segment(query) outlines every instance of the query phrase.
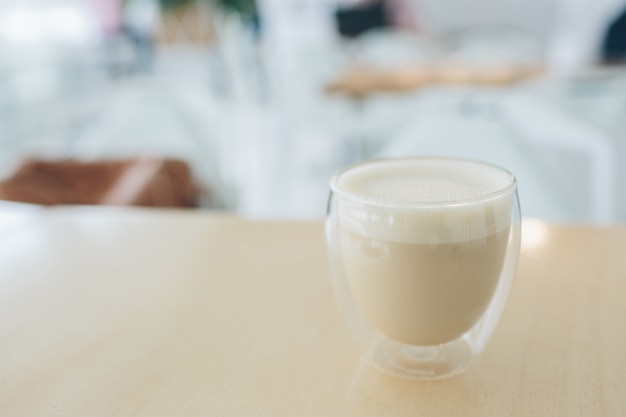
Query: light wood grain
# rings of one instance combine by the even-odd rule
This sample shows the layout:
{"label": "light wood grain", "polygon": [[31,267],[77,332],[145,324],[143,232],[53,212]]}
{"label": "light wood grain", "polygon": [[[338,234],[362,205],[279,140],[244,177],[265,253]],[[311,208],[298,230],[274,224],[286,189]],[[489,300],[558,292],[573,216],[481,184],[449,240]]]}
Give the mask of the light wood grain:
{"label": "light wood grain", "polygon": [[0,417],[257,416],[626,416],[626,228],[548,226],[537,221],[524,223],[524,247],[518,275],[504,318],[483,355],[461,376],[433,383],[403,381],[381,374],[366,362],[344,328],[329,290],[322,222],[257,222],[224,215],[184,212],[90,209],[60,209],[18,214],[0,210]]}

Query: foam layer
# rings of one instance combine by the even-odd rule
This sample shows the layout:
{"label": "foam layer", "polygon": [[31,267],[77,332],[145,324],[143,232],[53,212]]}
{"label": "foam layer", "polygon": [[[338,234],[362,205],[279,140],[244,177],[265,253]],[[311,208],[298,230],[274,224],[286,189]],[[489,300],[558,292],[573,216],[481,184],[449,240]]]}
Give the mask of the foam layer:
{"label": "foam layer", "polygon": [[[511,208],[514,178],[507,172],[491,166],[469,161],[446,159],[409,159],[373,161],[358,165],[339,174],[333,181],[333,186],[338,192],[340,226],[359,234],[374,239],[410,243],[446,243],[481,238],[509,228]],[[509,192],[497,193],[507,188]]]}
{"label": "foam layer", "polygon": [[337,187],[346,192],[387,204],[402,203],[418,203],[451,202],[462,200],[474,199],[502,189],[509,185],[512,179],[508,173],[492,166],[464,160],[424,158],[419,159],[382,160],[370,162],[356,166],[342,173],[337,180]]}

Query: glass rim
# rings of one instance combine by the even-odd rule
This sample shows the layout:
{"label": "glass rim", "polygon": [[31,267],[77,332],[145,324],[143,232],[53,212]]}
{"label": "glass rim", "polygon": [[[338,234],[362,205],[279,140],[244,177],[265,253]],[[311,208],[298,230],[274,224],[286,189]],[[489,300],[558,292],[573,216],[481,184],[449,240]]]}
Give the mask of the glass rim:
{"label": "glass rim", "polygon": [[[362,161],[349,165],[339,170],[331,177],[330,184],[330,188],[332,192],[360,203],[379,207],[398,208],[433,208],[454,207],[468,205],[490,201],[506,195],[512,194],[515,190],[517,186],[517,179],[510,171],[497,165],[482,161],[467,158],[425,156],[421,157],[378,158]],[[339,180],[342,175],[349,171],[362,166],[384,162],[403,162],[417,161],[445,161],[455,163],[465,163],[474,164],[493,169],[508,176],[510,180],[503,186],[498,188],[494,191],[488,192],[476,197],[452,200],[429,201],[420,202],[394,201],[392,202],[382,201],[378,199],[357,194],[347,191],[339,186]]]}

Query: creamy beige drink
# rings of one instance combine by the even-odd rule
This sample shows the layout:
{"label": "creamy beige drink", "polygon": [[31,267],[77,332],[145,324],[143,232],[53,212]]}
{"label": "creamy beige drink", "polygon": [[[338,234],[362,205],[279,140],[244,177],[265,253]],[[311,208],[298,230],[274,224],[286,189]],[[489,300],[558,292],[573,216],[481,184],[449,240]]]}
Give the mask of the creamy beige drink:
{"label": "creamy beige drink", "polygon": [[417,164],[408,160],[404,163],[382,161],[361,166],[344,173],[339,179],[337,187],[351,195],[343,197],[339,214],[339,238],[344,268],[350,290],[358,307],[371,325],[392,339],[403,343],[417,345],[434,345],[455,340],[473,327],[486,311],[499,282],[509,238],[511,203],[511,193],[499,193],[512,179],[506,173],[486,165],[455,161],[454,167],[426,159]]}

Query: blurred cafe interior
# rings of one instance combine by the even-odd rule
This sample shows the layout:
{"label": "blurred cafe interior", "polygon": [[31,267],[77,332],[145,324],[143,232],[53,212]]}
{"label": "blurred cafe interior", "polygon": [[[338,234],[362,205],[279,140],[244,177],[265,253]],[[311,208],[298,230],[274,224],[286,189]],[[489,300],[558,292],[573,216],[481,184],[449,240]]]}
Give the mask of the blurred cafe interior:
{"label": "blurred cafe interior", "polygon": [[[626,75],[626,0],[0,0],[0,417],[417,416],[626,416]],[[329,194],[330,180],[338,170],[363,161],[423,156],[478,160],[510,170],[516,178],[484,164],[373,163],[336,179]],[[411,164],[429,177],[395,175]]]}
{"label": "blurred cafe interior", "polygon": [[329,178],[339,168],[365,159],[425,155],[473,158],[506,167],[517,175],[523,216],[563,223],[608,224],[626,221],[626,13],[625,0],[5,0],[0,3],[0,199],[9,206],[103,205],[162,207],[225,211],[260,219],[316,219],[325,215]]}

